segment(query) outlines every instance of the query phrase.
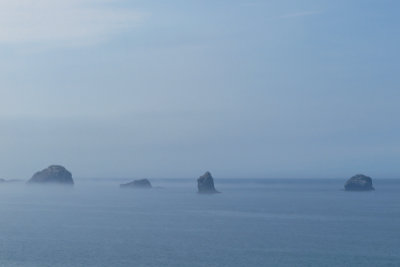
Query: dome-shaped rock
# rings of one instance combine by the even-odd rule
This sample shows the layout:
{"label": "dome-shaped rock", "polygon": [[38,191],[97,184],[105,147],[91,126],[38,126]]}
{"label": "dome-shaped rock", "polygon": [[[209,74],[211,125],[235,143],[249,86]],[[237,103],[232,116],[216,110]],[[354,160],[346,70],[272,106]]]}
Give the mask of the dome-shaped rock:
{"label": "dome-shaped rock", "polygon": [[367,191],[374,190],[374,188],[372,184],[372,180],[370,177],[360,174],[359,174],[352,177],[345,183],[344,187],[346,191]]}
{"label": "dome-shaped rock", "polygon": [[32,183],[59,184],[66,184],[73,185],[74,183],[73,179],[72,178],[72,174],[62,166],[56,165],[52,165],[45,169],[34,174],[32,178],[27,183],[34,184]]}

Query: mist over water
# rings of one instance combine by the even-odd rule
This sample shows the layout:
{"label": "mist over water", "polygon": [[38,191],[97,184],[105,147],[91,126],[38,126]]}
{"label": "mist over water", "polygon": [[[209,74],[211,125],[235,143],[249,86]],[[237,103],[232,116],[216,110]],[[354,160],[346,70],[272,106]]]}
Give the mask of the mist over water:
{"label": "mist over water", "polygon": [[75,179],[75,187],[45,186],[28,186],[23,183],[0,184],[0,265],[5,266],[345,266],[365,266],[400,265],[400,234],[398,230],[400,223],[400,180],[374,180],[375,192],[346,192],[342,190],[344,180],[291,179],[224,179],[216,180],[216,188],[223,194],[209,195],[196,194],[196,182],[191,179],[168,179],[150,180],[155,188],[148,190],[119,189],[119,180],[89,180]]}
{"label": "mist over water", "polygon": [[[252,0],[187,1],[117,0],[0,0],[0,267],[166,267],[363,266],[400,266],[400,125],[395,114],[400,114],[400,15],[400,1]],[[374,192],[345,192],[343,178],[358,173],[373,177]],[[215,189],[222,194],[203,195],[197,193],[196,178],[208,169],[216,176]],[[134,177],[142,178],[153,177],[177,179],[149,179],[154,188],[147,190],[122,189],[119,185],[133,181],[117,177]],[[371,189],[370,180],[360,176],[348,185],[348,189]],[[211,176],[206,173],[200,181],[200,192],[215,193]],[[71,183],[75,186],[43,186],[42,183]],[[127,186],[148,186],[147,181],[140,181]],[[36,186],[11,180],[29,180]]]}

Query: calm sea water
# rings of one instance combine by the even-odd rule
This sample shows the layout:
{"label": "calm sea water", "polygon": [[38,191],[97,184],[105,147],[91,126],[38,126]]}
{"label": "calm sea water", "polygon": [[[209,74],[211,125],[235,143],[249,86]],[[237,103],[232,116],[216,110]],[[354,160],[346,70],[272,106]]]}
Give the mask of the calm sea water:
{"label": "calm sea water", "polygon": [[152,180],[153,185],[161,187],[148,190],[125,190],[118,187],[120,181],[84,181],[77,179],[75,188],[33,187],[22,184],[0,184],[0,266],[156,266],[400,266],[400,180],[374,180],[375,192],[346,192],[342,190],[345,180],[215,180],[216,188],[224,193],[215,195],[197,195],[195,180]]}

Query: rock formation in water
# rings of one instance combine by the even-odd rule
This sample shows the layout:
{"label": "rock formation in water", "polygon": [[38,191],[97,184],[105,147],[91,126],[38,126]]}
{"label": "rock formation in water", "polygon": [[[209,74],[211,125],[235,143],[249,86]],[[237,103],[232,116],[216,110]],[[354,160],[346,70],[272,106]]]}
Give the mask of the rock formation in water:
{"label": "rock formation in water", "polygon": [[206,172],[206,173],[197,179],[198,187],[198,193],[210,194],[215,193],[220,193],[215,189],[214,184],[214,180],[210,172]]}
{"label": "rock formation in water", "polygon": [[72,178],[72,174],[62,166],[56,165],[52,165],[45,169],[34,174],[32,178],[27,182],[30,184],[62,184],[73,185],[74,183],[73,179]]}
{"label": "rock formation in water", "polygon": [[141,179],[139,180],[135,180],[131,182],[125,184],[121,184],[120,187],[123,188],[151,188],[152,186],[149,180],[147,179]]}
{"label": "rock formation in water", "polygon": [[352,177],[345,183],[344,187],[346,191],[367,191],[374,190],[374,188],[372,184],[372,180],[370,177],[360,174],[359,174]]}

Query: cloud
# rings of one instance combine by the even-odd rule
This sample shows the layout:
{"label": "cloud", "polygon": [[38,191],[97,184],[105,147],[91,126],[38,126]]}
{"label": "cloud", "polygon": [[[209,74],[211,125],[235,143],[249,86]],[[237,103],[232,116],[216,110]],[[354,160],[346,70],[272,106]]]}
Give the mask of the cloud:
{"label": "cloud", "polygon": [[0,0],[0,44],[43,43],[60,43],[65,45],[90,44],[100,42],[108,39],[114,34],[130,29],[137,26],[143,15],[130,9],[115,8],[112,4],[116,1],[110,0],[5,0]]}
{"label": "cloud", "polygon": [[322,13],[321,11],[303,11],[305,12],[301,12],[286,14],[281,16],[278,18],[284,19],[288,19],[292,18],[303,17],[307,16],[316,15]]}

